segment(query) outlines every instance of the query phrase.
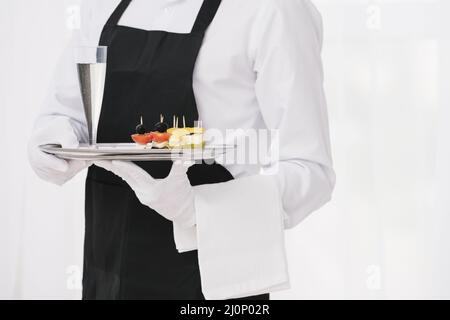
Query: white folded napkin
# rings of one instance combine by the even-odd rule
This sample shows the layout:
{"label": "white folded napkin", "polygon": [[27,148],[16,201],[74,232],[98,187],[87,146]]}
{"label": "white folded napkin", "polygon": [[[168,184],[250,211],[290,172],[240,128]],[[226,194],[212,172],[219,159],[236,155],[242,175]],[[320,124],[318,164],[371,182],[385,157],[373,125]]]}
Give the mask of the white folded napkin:
{"label": "white folded napkin", "polygon": [[285,251],[283,213],[280,193],[275,179],[271,176],[257,175],[224,183],[199,186],[195,187],[195,201],[197,220],[197,228],[185,229],[174,226],[175,241],[180,252],[184,252],[198,248],[199,261],[202,283],[202,288],[205,298],[217,300],[237,298],[267,293],[289,288],[289,278]]}
{"label": "white folded napkin", "polygon": [[174,237],[176,248],[179,253],[183,253],[199,249],[197,248],[197,230],[196,226],[189,228],[185,228],[181,227],[175,223],[173,225]]}

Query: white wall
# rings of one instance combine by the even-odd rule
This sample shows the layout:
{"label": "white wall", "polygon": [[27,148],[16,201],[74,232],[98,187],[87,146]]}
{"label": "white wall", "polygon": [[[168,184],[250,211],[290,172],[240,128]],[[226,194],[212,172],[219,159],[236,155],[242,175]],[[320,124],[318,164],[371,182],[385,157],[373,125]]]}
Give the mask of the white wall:
{"label": "white wall", "polygon": [[[316,0],[324,19],[326,31],[324,57],[334,153],[338,182],[333,202],[288,234],[288,240],[293,289],[273,296],[287,299],[318,298],[450,298],[450,234],[450,200],[447,194],[450,187],[450,149],[448,145],[450,110],[449,80],[450,62],[449,22],[450,4],[448,0]],[[81,294],[76,285],[81,273],[83,234],[83,177],[79,177],[61,189],[38,181],[27,164],[25,144],[51,75],[51,70],[76,21],[74,13],[79,0],[0,0],[0,144],[2,148],[0,168],[0,298],[77,299]]]}

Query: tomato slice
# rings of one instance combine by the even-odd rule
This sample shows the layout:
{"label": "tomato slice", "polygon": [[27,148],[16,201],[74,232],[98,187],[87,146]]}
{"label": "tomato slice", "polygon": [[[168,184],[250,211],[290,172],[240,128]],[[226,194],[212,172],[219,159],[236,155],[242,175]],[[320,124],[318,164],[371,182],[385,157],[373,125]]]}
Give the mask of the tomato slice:
{"label": "tomato slice", "polygon": [[152,132],[153,141],[157,143],[169,142],[168,141],[170,140],[171,134],[167,133]]}
{"label": "tomato slice", "polygon": [[131,136],[133,141],[138,144],[142,145],[146,145],[151,142],[152,142],[153,138],[153,137],[152,133],[148,133],[144,134],[135,134]]}

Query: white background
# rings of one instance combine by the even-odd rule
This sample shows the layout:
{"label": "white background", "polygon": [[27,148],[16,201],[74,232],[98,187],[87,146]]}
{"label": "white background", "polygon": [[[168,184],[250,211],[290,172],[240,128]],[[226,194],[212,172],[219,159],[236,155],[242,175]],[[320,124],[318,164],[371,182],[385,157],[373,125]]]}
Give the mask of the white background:
{"label": "white background", "polygon": [[[369,299],[424,298],[450,298],[450,188],[450,76],[450,36],[450,0],[317,0],[316,3],[323,15],[325,26],[324,60],[335,163],[338,179],[333,201],[287,235],[293,289],[272,296],[281,299],[344,298]],[[0,0],[0,299],[78,299],[81,294],[79,284],[82,266],[84,177],[80,176],[62,188],[39,181],[28,166],[25,146],[35,117],[41,105],[57,58],[77,23],[77,0]]]}

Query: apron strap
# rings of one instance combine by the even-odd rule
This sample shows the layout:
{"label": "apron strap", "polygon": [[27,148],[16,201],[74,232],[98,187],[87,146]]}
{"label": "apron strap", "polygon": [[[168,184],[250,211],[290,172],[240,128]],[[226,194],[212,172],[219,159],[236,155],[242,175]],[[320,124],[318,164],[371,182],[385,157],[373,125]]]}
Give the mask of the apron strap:
{"label": "apron strap", "polygon": [[122,16],[128,7],[131,1],[132,0],[122,0],[115,10],[114,11],[108,20],[105,26],[112,27],[116,26],[119,22]]}
{"label": "apron strap", "polygon": [[[195,22],[191,33],[205,33],[215,16],[221,3],[221,0],[204,0],[201,8]],[[117,25],[132,0],[122,0],[112,14],[106,23],[105,27],[113,27]]]}
{"label": "apron strap", "polygon": [[192,33],[205,33],[209,26],[213,20],[218,10],[222,0],[204,0],[192,30]]}
{"label": "apron strap", "polygon": [[126,10],[130,4],[131,0],[122,0],[115,10],[114,11],[106,23],[103,28],[99,42],[99,45],[104,46],[109,46],[110,44],[109,42],[111,38],[111,33],[113,29],[118,23],[123,14]]}

